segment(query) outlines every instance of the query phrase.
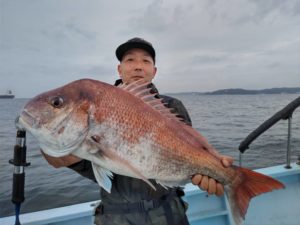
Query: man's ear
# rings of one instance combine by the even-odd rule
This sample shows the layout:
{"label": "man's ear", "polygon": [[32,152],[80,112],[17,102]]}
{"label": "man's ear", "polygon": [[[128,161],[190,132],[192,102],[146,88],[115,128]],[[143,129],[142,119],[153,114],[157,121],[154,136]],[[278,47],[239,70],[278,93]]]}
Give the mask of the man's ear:
{"label": "man's ear", "polygon": [[122,74],[121,65],[119,64],[117,68],[120,78],[122,79]]}
{"label": "man's ear", "polygon": [[157,72],[157,67],[154,67],[154,76],[152,77],[155,77]]}

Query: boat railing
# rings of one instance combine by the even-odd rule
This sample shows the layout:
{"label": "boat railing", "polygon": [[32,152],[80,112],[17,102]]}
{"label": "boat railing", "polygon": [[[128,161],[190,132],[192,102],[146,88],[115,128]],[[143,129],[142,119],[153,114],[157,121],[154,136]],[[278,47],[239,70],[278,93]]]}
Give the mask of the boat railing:
{"label": "boat railing", "polygon": [[290,145],[292,133],[292,117],[294,110],[300,106],[300,96],[294,100],[287,105],[282,109],[276,113],[271,117],[264,122],[247,136],[239,145],[240,157],[239,156],[240,166],[242,163],[242,155],[248,148],[249,150],[249,145],[258,137],[270,128],[279,121],[282,120],[288,120],[288,128],[287,143],[286,164],[286,168],[291,168],[290,163],[291,165],[291,145]]}

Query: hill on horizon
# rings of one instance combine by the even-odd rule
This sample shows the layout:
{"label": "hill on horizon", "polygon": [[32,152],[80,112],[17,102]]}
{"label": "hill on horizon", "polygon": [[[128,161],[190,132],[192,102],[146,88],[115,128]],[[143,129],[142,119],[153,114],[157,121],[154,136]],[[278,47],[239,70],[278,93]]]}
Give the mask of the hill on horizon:
{"label": "hill on horizon", "polygon": [[285,88],[287,87],[284,87],[280,88],[272,88],[268,89],[252,90],[238,88],[220,89],[215,91],[207,92],[181,92],[176,94],[190,94],[211,95],[245,95],[264,94],[295,94],[299,93],[300,95],[300,87],[293,87]]}

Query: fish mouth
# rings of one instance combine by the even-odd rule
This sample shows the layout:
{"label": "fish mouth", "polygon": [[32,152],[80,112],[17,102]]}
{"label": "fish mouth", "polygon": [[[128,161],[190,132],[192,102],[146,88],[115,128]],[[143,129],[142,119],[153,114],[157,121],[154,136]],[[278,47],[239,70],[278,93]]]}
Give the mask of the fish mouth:
{"label": "fish mouth", "polygon": [[16,129],[24,131],[26,130],[22,123],[20,121],[20,115],[16,117],[15,121],[15,125]]}
{"label": "fish mouth", "polygon": [[[75,149],[79,147],[84,140],[85,139],[88,132],[88,128],[86,128],[78,138],[70,142],[63,145],[57,146],[54,141],[55,137],[48,140],[43,138],[41,139],[37,138],[37,136],[41,136],[41,133],[45,132],[49,134],[49,130],[41,125],[38,118],[29,112],[25,110],[23,110],[20,115],[16,118],[15,123],[16,128],[19,130],[25,131],[25,130],[29,132],[35,137],[38,139],[39,144],[41,148],[45,153],[54,157],[59,157],[67,155]],[[56,133],[53,131],[51,131],[51,134]]]}
{"label": "fish mouth", "polygon": [[32,114],[25,110],[23,110],[20,115],[16,118],[15,123],[16,128],[22,130],[28,129],[31,128],[39,128],[39,122],[36,117],[35,118]]}

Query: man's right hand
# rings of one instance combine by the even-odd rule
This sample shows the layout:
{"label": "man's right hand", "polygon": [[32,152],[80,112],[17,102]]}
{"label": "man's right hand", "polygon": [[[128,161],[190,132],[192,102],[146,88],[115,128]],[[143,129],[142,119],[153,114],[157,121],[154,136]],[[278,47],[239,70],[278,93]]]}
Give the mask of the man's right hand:
{"label": "man's right hand", "polygon": [[77,157],[73,155],[72,154],[60,157],[53,157],[48,155],[41,150],[42,153],[45,158],[49,164],[56,168],[65,167],[66,167],[81,161],[82,159]]}

